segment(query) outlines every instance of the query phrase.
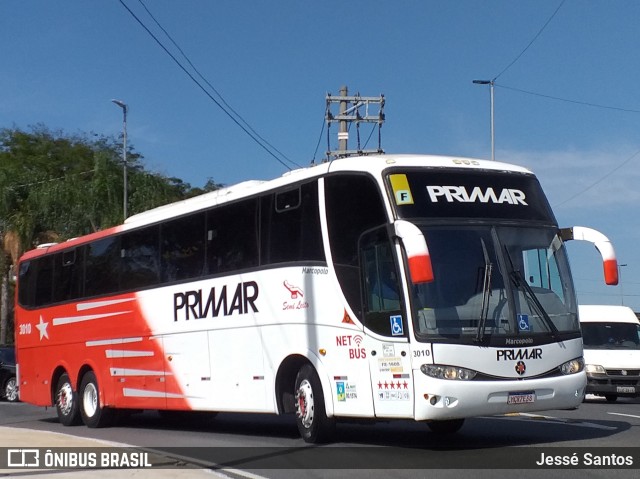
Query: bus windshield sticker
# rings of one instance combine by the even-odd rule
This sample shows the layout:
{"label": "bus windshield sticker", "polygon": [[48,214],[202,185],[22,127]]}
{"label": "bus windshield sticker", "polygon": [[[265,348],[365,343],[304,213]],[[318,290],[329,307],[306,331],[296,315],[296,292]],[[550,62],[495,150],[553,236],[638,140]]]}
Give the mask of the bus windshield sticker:
{"label": "bus windshield sticker", "polygon": [[402,316],[400,315],[395,315],[390,317],[390,320],[391,332],[393,336],[400,336],[404,335],[402,320]]}
{"label": "bus windshield sticker", "polygon": [[414,204],[413,197],[409,185],[407,177],[405,174],[393,174],[389,176],[394,195],[395,200],[397,205],[407,205]]}

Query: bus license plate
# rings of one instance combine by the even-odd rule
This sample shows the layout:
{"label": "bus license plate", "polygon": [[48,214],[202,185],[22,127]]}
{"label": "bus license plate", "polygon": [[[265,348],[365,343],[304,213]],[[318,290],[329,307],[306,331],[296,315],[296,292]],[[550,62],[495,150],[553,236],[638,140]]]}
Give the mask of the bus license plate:
{"label": "bus license plate", "polygon": [[616,392],[619,393],[629,393],[634,394],[636,391],[635,387],[629,387],[619,386],[616,388]]}
{"label": "bus license plate", "polygon": [[509,393],[507,401],[507,404],[526,404],[535,402],[535,392],[525,392],[523,393]]}

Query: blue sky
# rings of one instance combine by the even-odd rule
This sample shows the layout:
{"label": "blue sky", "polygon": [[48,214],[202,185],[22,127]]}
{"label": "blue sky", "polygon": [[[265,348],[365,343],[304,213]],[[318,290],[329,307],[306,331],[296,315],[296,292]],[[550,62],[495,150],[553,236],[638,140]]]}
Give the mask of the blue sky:
{"label": "blue sky", "polygon": [[[589,226],[604,232],[614,243],[621,267],[622,286],[605,287],[598,253],[591,245],[574,242],[567,244],[580,303],[625,304],[640,312],[640,186],[640,100],[637,94],[640,64],[638,60],[640,1],[540,0],[383,1],[379,0],[336,1],[144,0],[122,0],[187,68],[188,64],[145,11],[145,5],[203,75],[256,132],[295,163],[305,166],[322,158],[328,141],[322,130],[326,93],[336,94],[343,84],[365,96],[386,95],[386,122],[382,129],[382,147],[389,153],[429,153],[490,158],[489,87],[472,84],[473,79],[495,79],[495,121],[496,159],[530,167],[540,178],[561,226]],[[88,1],[0,0],[0,127],[27,127],[41,122],[53,130],[118,135],[122,127],[122,111],[109,100],[117,98],[129,104],[128,137],[148,168],[202,187],[208,177],[226,185],[249,179],[270,179],[287,170],[251,139],[185,74],[117,0]]]}

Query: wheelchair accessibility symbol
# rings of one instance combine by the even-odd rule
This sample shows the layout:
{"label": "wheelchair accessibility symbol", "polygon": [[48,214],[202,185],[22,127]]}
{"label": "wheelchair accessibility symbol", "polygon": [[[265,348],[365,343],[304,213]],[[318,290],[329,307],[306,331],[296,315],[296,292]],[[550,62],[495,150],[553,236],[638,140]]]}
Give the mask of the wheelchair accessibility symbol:
{"label": "wheelchair accessibility symbol", "polygon": [[394,316],[391,316],[390,319],[391,330],[392,336],[401,336],[404,334],[403,329],[402,316],[398,315]]}
{"label": "wheelchair accessibility symbol", "polygon": [[518,325],[519,331],[530,331],[530,327],[528,315],[524,314],[520,314],[522,315],[518,315]]}

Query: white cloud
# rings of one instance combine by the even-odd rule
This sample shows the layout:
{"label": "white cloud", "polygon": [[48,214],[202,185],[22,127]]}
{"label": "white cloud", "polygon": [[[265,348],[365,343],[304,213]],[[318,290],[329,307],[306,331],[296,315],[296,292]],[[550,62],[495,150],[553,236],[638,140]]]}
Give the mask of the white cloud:
{"label": "white cloud", "polygon": [[636,146],[618,145],[614,147],[580,151],[574,148],[560,151],[500,151],[500,159],[508,157],[508,162],[524,166],[532,170],[538,177],[554,209],[587,209],[601,212],[613,208],[623,209],[629,207],[636,209],[640,203],[640,152]]}

